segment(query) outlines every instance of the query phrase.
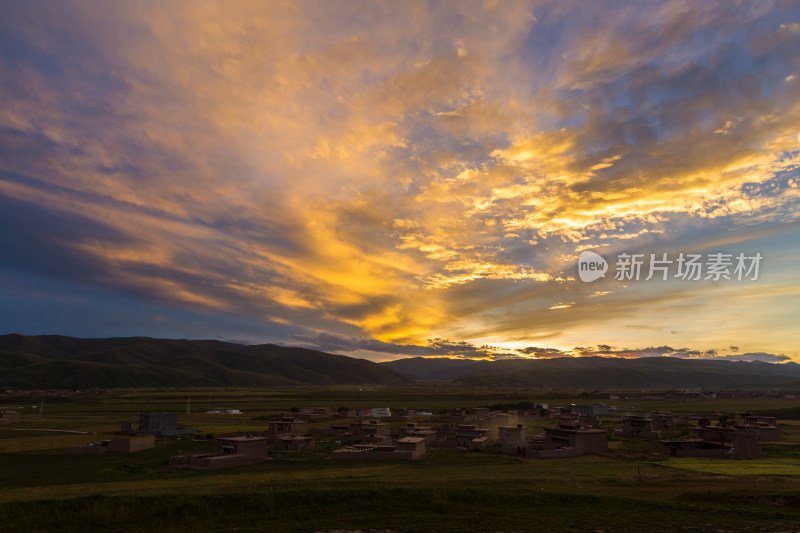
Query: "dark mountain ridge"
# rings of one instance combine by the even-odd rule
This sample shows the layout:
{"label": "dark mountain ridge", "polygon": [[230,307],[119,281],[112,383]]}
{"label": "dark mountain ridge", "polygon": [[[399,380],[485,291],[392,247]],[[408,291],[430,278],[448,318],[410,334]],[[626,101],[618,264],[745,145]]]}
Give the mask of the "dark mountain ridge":
{"label": "dark mountain ridge", "polygon": [[757,361],[752,362],[703,359],[685,359],[662,357],[631,359],[594,357],[539,359],[517,359],[494,361],[468,361],[456,359],[416,357],[382,364],[415,379],[434,381],[448,381],[458,385],[473,387],[517,387],[551,389],[670,389],[720,388],[741,385],[774,385],[798,380],[800,376],[800,365],[793,363],[776,364]]}
{"label": "dark mountain ridge", "polygon": [[418,357],[380,363],[307,349],[269,344],[251,346],[214,340],[157,339],[141,337],[84,339],[54,335],[32,336],[11,334],[0,336],[0,387],[13,388],[163,387],[180,386],[279,386],[357,384],[402,384],[418,381],[445,382],[464,387],[505,387],[551,389],[682,389],[767,386],[800,381],[800,365],[793,363],[738,362],[723,360],[680,359],[663,357],[631,359],[597,357],[479,361],[459,359]]}
{"label": "dark mountain ridge", "polygon": [[307,349],[266,344],[250,346],[214,340],[180,340],[139,337],[85,339],[54,335],[32,336],[12,334],[0,336],[0,386],[24,388],[56,388],[182,386],[266,386],[358,384],[401,384],[411,380],[390,369],[369,361]]}

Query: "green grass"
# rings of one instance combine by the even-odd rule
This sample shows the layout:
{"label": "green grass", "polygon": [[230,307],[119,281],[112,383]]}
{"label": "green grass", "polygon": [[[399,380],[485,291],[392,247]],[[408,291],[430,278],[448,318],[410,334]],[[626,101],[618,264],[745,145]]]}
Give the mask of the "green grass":
{"label": "green grass", "polygon": [[756,460],[715,460],[692,458],[672,458],[662,463],[669,467],[730,476],[800,476],[800,462],[796,459],[761,458]]}

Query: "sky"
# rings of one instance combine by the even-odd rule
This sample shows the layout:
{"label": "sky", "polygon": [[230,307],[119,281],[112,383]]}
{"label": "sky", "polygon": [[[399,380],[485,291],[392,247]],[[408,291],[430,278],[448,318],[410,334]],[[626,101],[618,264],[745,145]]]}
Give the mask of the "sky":
{"label": "sky", "polygon": [[[491,358],[597,355],[725,358],[733,360],[800,361],[800,53],[800,8],[796,2],[710,2],[312,1],[33,1],[3,3],[0,43],[0,333],[206,338],[302,346],[379,361],[419,355]],[[603,278],[583,281],[578,258],[588,250],[608,264]],[[700,271],[684,269],[690,258]],[[625,265],[641,263],[639,274]]]}

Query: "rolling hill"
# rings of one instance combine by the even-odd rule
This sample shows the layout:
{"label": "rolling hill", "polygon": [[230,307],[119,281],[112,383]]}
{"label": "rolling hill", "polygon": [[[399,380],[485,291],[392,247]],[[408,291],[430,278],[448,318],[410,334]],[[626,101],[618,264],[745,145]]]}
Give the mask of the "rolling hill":
{"label": "rolling hill", "polygon": [[150,387],[181,386],[269,386],[359,384],[401,384],[411,380],[391,369],[369,361],[305,349],[267,344],[249,346],[213,340],[175,340],[140,337],[95,339],[84,339],[52,335],[42,336],[27,336],[12,334],[0,336],[0,387],[27,388]]}
{"label": "rolling hill", "polygon": [[508,387],[550,389],[681,389],[794,385],[800,381],[800,365],[793,363],[736,362],[721,360],[694,360],[662,357],[633,359],[590,357],[535,360],[519,359],[492,361],[418,357],[380,363],[307,349],[268,344],[251,346],[212,340],[178,340],[141,337],[86,339],[53,335],[29,336],[12,334],[0,336],[0,388],[86,388],[202,386],[282,386],[360,384],[400,384],[418,382],[445,382],[464,387]]}
{"label": "rolling hill", "polygon": [[545,359],[539,360],[524,359],[477,362],[453,359],[416,357],[382,364],[414,379],[434,381],[447,381],[467,387],[515,387],[551,389],[671,389],[719,388],[749,385],[772,385],[797,381],[800,376],[800,365],[793,363],[774,364],[762,362],[739,362],[720,360],[681,359],[664,357],[631,359],[594,357]]}

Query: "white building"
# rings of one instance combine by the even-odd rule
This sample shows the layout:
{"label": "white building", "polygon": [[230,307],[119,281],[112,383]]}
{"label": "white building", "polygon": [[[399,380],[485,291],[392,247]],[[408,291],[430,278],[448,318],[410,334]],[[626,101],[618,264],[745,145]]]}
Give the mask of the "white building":
{"label": "white building", "polygon": [[391,417],[391,413],[390,408],[386,407],[381,408],[371,408],[371,418],[386,418]]}

